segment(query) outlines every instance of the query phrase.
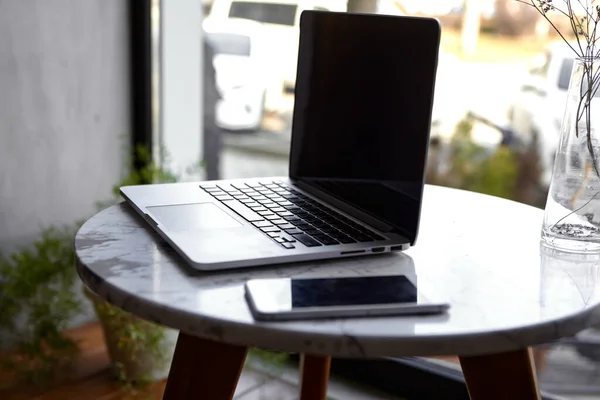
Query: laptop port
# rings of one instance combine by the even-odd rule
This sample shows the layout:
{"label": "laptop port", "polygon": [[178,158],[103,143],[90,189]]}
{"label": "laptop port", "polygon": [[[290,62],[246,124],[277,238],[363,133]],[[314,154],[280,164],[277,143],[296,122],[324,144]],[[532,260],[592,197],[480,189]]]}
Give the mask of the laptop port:
{"label": "laptop port", "polygon": [[364,250],[356,250],[354,251],[345,251],[341,252],[341,255],[347,255],[354,254],[363,253],[366,251]]}
{"label": "laptop port", "polygon": [[370,250],[374,253],[379,253],[384,251],[386,249],[383,247],[375,247],[377,248],[373,248]]}
{"label": "laptop port", "polygon": [[392,246],[390,247],[390,251],[401,251],[403,250],[403,246],[401,245],[395,245],[397,246]]}

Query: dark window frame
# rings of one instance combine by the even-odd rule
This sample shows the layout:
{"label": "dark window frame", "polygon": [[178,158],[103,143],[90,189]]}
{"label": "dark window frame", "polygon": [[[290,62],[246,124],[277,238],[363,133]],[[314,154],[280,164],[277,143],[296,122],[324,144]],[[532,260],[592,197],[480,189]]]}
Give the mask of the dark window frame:
{"label": "dark window frame", "polygon": [[133,170],[138,171],[145,167],[148,160],[140,156],[138,149],[143,148],[148,154],[152,154],[153,146],[152,103],[153,96],[152,85],[152,41],[151,16],[152,0],[129,0],[128,4],[129,24],[130,108],[131,114],[131,157]]}

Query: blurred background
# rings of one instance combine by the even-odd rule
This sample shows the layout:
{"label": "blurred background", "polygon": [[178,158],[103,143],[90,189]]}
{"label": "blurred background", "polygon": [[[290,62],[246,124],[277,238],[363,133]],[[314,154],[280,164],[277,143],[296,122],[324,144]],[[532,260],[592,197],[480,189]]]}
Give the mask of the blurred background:
{"label": "blurred background", "polygon": [[[571,56],[547,22],[533,9],[513,0],[436,1],[384,0],[264,1],[206,0],[203,4],[203,31],[214,52],[211,56],[216,76],[216,86],[223,97],[216,101],[215,125],[224,139],[219,176],[225,178],[286,173],[294,94],[299,15],[305,9],[376,13],[383,14],[432,16],[439,19],[443,27],[431,133],[434,162],[430,163],[428,182],[484,191],[543,207],[555,152],[571,66]],[[505,171],[488,177],[479,167]],[[502,164],[486,167],[478,164],[490,156],[490,162]],[[479,177],[455,175],[469,175],[470,169],[479,170]],[[235,165],[244,165],[242,171]]]}
{"label": "blurred background", "polygon": [[[75,227],[103,206],[119,200],[114,190],[123,183],[272,176],[287,175],[295,81],[300,14],[306,9],[436,17],[443,25],[426,182],[490,194],[544,208],[573,59],[567,48],[535,10],[514,0],[19,0],[0,0],[0,284],[15,277],[7,272],[20,266],[9,258],[31,248],[52,244],[41,235],[51,226]],[[536,349],[537,368],[543,390],[571,399],[600,398],[600,333],[592,328],[572,338]],[[14,346],[16,329],[5,320],[26,326],[20,310],[0,320],[0,350]],[[451,378],[458,371],[454,359],[429,361],[425,368],[412,359],[413,367]],[[79,326],[95,318],[88,303],[75,316],[61,322],[66,327]],[[17,278],[28,280],[26,264]]]}

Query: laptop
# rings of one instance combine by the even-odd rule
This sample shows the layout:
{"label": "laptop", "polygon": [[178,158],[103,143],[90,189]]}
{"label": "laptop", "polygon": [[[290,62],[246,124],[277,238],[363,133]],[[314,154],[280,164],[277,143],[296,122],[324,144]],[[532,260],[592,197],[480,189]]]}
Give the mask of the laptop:
{"label": "laptop", "polygon": [[424,18],[310,11],[301,14],[298,61],[288,177],[281,177],[127,186],[120,189],[122,195],[145,220],[194,268],[206,271],[385,253],[405,250],[416,243],[420,217],[441,27],[436,19]]}

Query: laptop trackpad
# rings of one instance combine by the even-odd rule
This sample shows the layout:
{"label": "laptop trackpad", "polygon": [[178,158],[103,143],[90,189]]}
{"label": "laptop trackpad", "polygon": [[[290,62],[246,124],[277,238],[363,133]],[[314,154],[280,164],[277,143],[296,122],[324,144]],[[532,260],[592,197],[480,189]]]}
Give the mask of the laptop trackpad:
{"label": "laptop trackpad", "polygon": [[238,227],[243,225],[213,203],[198,203],[194,204],[187,204],[163,206],[152,206],[147,208],[152,214],[156,222],[168,231],[177,232]]}

